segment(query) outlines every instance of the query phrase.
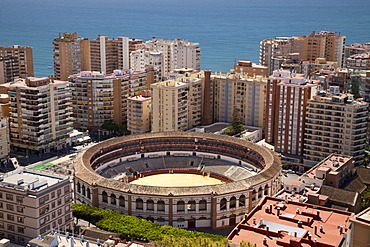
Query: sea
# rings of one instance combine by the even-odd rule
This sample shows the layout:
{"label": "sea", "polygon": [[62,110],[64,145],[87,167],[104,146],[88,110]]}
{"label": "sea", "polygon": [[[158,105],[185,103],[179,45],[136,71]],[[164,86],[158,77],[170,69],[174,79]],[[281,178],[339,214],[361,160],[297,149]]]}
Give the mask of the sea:
{"label": "sea", "polygon": [[52,40],[64,32],[77,32],[79,36],[87,38],[95,38],[99,35],[111,37],[117,37],[121,36],[148,40],[152,37],[167,39],[181,38],[193,42],[199,42],[201,46],[201,68],[219,72],[226,72],[233,67],[234,62],[238,60],[248,60],[259,63],[259,42],[264,39],[280,36],[307,35],[314,31],[330,31],[339,33],[346,36],[346,44],[370,42],[370,0],[190,0],[0,0],[0,46],[10,46],[15,44],[33,47],[35,76],[46,76],[53,73]]}

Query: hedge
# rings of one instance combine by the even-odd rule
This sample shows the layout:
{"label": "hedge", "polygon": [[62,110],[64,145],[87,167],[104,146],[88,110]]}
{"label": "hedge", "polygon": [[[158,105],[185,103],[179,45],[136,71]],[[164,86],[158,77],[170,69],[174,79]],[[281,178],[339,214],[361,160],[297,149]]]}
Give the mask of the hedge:
{"label": "hedge", "polygon": [[136,218],[138,217],[124,215],[107,209],[100,209],[81,204],[73,204],[74,209],[73,213],[76,218],[85,220],[104,230],[114,232],[120,234],[121,238],[143,241],[159,241],[164,239],[169,236],[175,239],[181,239],[185,238],[192,239],[199,239],[203,238],[210,242],[215,242],[211,246],[225,246],[226,240],[223,236],[206,233],[190,231],[169,226],[163,226],[147,220]]}

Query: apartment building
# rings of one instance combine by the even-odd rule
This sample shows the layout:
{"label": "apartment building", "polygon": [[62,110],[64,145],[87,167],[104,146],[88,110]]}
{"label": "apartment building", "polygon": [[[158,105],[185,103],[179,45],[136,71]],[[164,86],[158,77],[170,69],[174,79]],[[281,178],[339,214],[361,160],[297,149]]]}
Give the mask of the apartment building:
{"label": "apartment building", "polygon": [[232,122],[233,112],[237,111],[239,117],[244,125],[259,127],[264,127],[265,117],[265,104],[266,98],[267,78],[260,76],[250,76],[247,74],[242,73],[228,74],[215,73],[211,75],[212,113],[214,122]]}
{"label": "apartment building", "polygon": [[73,216],[72,215],[72,195],[71,182],[69,178],[46,174],[28,170],[17,170],[17,171],[1,175],[0,180],[0,238],[6,238],[13,242],[24,246],[30,240],[40,235],[45,235],[51,232],[52,229],[65,231],[72,229]]}
{"label": "apartment building", "polygon": [[356,54],[360,54],[368,52],[370,52],[370,42],[367,43],[359,44],[358,43],[347,45],[344,46],[344,57],[345,59],[351,56]]}
{"label": "apartment building", "polygon": [[318,58],[324,58],[328,61],[335,61],[340,68],[343,64],[343,52],[345,41],[345,36],[331,32],[322,31],[318,33],[313,32],[306,36],[280,37],[264,40],[260,42],[260,64],[267,67],[270,75],[273,71],[279,69],[278,64],[274,64],[274,58],[283,58],[290,53],[299,53],[299,61],[314,61]]}
{"label": "apartment building", "polygon": [[360,71],[361,70],[370,70],[370,52],[366,52],[368,53],[356,54],[351,56],[345,59],[345,67],[349,69]]}
{"label": "apartment building", "polygon": [[317,163],[332,153],[336,153],[353,156],[354,161],[356,165],[362,164],[364,157],[364,153],[366,141],[368,112],[368,103],[361,101],[355,100],[351,94],[345,94],[339,93],[339,87],[331,86],[328,93],[324,92],[318,94],[308,101],[305,130],[304,147],[304,163],[312,165]]}
{"label": "apartment building", "polygon": [[76,32],[72,33],[64,33],[63,35],[59,34],[57,38],[53,40],[52,44],[53,48],[54,66],[54,75],[56,79],[61,80],[67,80],[69,75],[76,74],[82,70],[86,70],[89,66],[89,61],[88,56],[88,41],[83,38],[78,36]]}
{"label": "apartment building", "polygon": [[9,132],[8,118],[6,117],[0,116],[0,163],[7,161],[7,159],[9,156],[10,149]]}
{"label": "apartment building", "polygon": [[160,52],[163,56],[162,65],[162,76],[166,77],[168,73],[169,73],[176,69],[187,68],[191,68],[195,70],[200,70],[200,43],[192,43],[188,41],[179,39],[175,39],[174,41],[169,40],[157,39],[154,36],[152,39],[143,43],[143,49]]}
{"label": "apartment building", "polygon": [[54,70],[55,79],[67,80],[69,75],[77,74],[81,71],[99,71],[108,74],[118,69],[122,70],[126,70],[130,68],[130,64],[129,53],[142,47],[142,40],[138,39],[130,39],[126,37],[110,38],[106,36],[99,36],[94,39],[90,39],[79,37],[76,32],[74,33],[65,33],[53,40]]}
{"label": "apartment building", "polygon": [[[0,46],[0,58],[4,58],[6,63],[9,65],[5,65],[6,71],[7,76],[13,77],[13,79],[18,77],[22,78],[27,77],[34,77],[34,70],[33,59],[32,48],[25,46],[14,45],[9,47]],[[4,78],[8,80],[10,78]],[[12,81],[10,80],[5,82]]]}
{"label": "apartment building", "polygon": [[42,78],[28,77],[24,79],[17,79],[16,81],[0,85],[3,91],[8,91],[10,99],[10,141],[13,148],[16,149],[30,150],[38,154],[50,152],[50,150],[59,150],[70,145],[69,135],[72,131],[72,109],[70,100],[71,96],[71,91],[67,82],[54,80],[46,77]]}
{"label": "apartment building", "polygon": [[158,78],[160,82],[162,79],[162,75],[166,74],[165,73],[163,63],[164,57],[163,53],[155,50],[151,50],[142,48],[142,49],[137,50],[130,53],[130,65],[131,69],[135,71],[139,71],[147,69],[148,66],[153,66],[158,72]]}
{"label": "apartment building", "polygon": [[3,83],[12,81],[15,79],[20,77],[19,65],[18,60],[16,57],[10,56],[6,56],[8,57],[0,57],[0,83]]}
{"label": "apartment building", "polygon": [[133,134],[140,134],[145,133],[150,131],[151,125],[151,96],[147,95],[140,94],[135,96],[128,97],[127,102],[127,129]]}
{"label": "apartment building", "polygon": [[84,130],[88,129],[97,130],[101,128],[104,123],[113,123],[120,125],[127,121],[127,100],[129,96],[134,96],[144,90],[148,89],[149,85],[156,81],[155,71],[138,71],[132,72],[128,70],[124,71],[120,70],[114,70],[114,73],[110,74],[99,72],[84,71],[69,77],[70,84],[72,91],[72,99],[74,123],[76,128]]}
{"label": "apartment building", "polygon": [[303,155],[303,145],[305,129],[307,103],[317,91],[318,86],[317,81],[305,78],[303,74],[298,74],[288,71],[278,70],[273,72],[273,75],[268,78],[267,85],[266,110],[265,115],[266,115],[265,136],[266,141],[274,145],[275,151],[287,154],[299,155]]}
{"label": "apartment building", "polygon": [[266,66],[258,65],[249,61],[240,60],[235,64],[234,65],[234,72],[237,73],[243,73],[249,76],[260,76],[267,77],[268,75],[268,69]]}
{"label": "apartment building", "polygon": [[183,77],[157,83],[151,85],[152,93],[152,132],[177,131],[185,131],[201,124],[202,114],[202,105],[203,83],[202,75],[201,71],[196,73],[188,74]]}

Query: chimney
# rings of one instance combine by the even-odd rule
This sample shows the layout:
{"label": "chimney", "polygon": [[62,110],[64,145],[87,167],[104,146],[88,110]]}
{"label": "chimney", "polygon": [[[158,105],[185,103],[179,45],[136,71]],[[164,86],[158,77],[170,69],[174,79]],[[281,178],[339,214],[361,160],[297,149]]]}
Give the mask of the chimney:
{"label": "chimney", "polygon": [[308,232],[308,240],[311,240],[311,236],[312,237],[310,232]]}
{"label": "chimney", "polygon": [[204,73],[204,85],[203,104],[203,109],[202,120],[201,118],[202,125],[208,125],[212,124],[211,107],[211,71],[209,70],[205,70]]}
{"label": "chimney", "polygon": [[339,230],[341,235],[343,234],[343,226],[339,226]]}
{"label": "chimney", "polygon": [[280,216],[280,207],[277,207],[277,216]]}
{"label": "chimney", "polygon": [[266,229],[266,235],[268,238],[269,234],[269,226],[267,224]]}
{"label": "chimney", "polygon": [[256,225],[256,217],[253,217],[253,224]]}
{"label": "chimney", "polygon": [[273,211],[273,205],[271,204],[269,205],[270,209],[270,213],[274,212]]}
{"label": "chimney", "polygon": [[265,236],[263,239],[263,244],[266,245],[267,245],[267,238]]}
{"label": "chimney", "polygon": [[314,232],[316,236],[317,234],[317,225],[314,226]]}
{"label": "chimney", "polygon": [[322,232],[324,232],[324,228],[323,225],[320,225],[320,232],[324,233]]}
{"label": "chimney", "polygon": [[298,227],[302,227],[303,224],[301,220],[298,220]]}
{"label": "chimney", "polygon": [[320,210],[317,210],[317,217],[320,218]]}

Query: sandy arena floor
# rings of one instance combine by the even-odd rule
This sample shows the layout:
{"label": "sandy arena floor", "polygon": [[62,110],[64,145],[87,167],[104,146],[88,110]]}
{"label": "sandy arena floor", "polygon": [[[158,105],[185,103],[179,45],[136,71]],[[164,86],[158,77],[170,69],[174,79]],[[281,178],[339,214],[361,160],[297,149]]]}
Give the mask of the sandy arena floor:
{"label": "sandy arena floor", "polygon": [[152,186],[169,187],[180,187],[199,186],[212,185],[225,183],[220,180],[206,176],[199,175],[193,174],[178,174],[159,174],[148,176],[132,181],[131,184],[146,185]]}

